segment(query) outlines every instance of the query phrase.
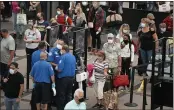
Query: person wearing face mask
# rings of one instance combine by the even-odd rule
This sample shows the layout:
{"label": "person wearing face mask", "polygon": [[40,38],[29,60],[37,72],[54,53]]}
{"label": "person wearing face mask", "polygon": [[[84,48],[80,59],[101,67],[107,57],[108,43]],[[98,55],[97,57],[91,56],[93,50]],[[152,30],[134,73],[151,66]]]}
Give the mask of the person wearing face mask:
{"label": "person wearing face mask", "polygon": [[[141,25],[142,29],[138,32],[138,46],[140,51],[142,62],[143,64],[147,64],[151,62],[152,53],[153,47],[153,41],[158,41],[156,42],[155,43],[155,49],[157,53],[159,49],[158,48],[159,46],[158,37],[154,29],[149,27],[149,24],[150,22],[148,18],[142,18],[141,21]],[[144,68],[143,70],[145,71],[141,71],[145,74],[143,75],[146,75],[146,72],[147,66],[142,68]],[[138,90],[139,92],[143,90],[142,85]]]}
{"label": "person wearing face mask", "polygon": [[93,54],[97,53],[98,49],[99,51],[101,47],[101,40],[100,36],[102,29],[102,27],[104,23],[104,11],[100,6],[99,2],[97,1],[93,1],[92,4],[93,6],[90,10],[88,16],[88,27],[90,28],[90,32],[92,37],[92,49],[93,47],[92,51],[92,55]]}
{"label": "person wearing face mask", "polygon": [[166,17],[163,21],[163,23],[167,24],[166,25],[166,30],[169,32],[170,36],[173,36],[173,10],[171,10],[169,16]]}
{"label": "person wearing face mask", "polygon": [[105,107],[102,105],[103,97],[103,90],[106,79],[106,78],[108,75],[107,71],[108,73],[109,64],[107,63],[110,63],[106,61],[106,57],[104,52],[103,51],[99,51],[97,54],[98,57],[97,58],[93,63],[94,67],[94,71],[93,69],[94,73],[93,74],[95,75],[95,79],[94,88],[96,94],[97,102],[92,108],[97,108],[101,109]]}
{"label": "person wearing face mask", "polygon": [[69,47],[67,45],[63,45],[61,51],[61,56],[60,60],[58,64],[57,71],[58,72],[56,76],[56,90],[58,94],[57,95],[56,101],[57,109],[60,110],[64,110],[65,104],[67,104],[70,100],[71,102],[72,95],[73,83],[75,75],[76,65],[76,60],[75,56],[71,53],[69,51]]}
{"label": "person wearing face mask", "polygon": [[125,34],[129,34],[131,41],[132,39],[132,34],[130,32],[130,26],[127,24],[122,24],[119,30],[119,32],[116,37],[116,42],[121,44],[123,42],[124,36]]}
{"label": "person wearing face mask", "polygon": [[48,108],[48,103],[52,102],[51,101],[51,87],[54,91],[55,89],[55,81],[54,72],[52,67],[50,63],[46,61],[47,59],[47,53],[43,52],[41,52],[40,56],[40,60],[38,61],[34,64],[30,73],[31,77],[33,81],[33,85],[35,92],[35,101],[37,109],[37,110],[41,110],[41,105],[42,103],[43,107],[42,109],[47,110]]}
{"label": "person wearing face mask", "polygon": [[3,91],[4,89],[5,102],[4,100],[5,104],[6,110],[12,110],[13,107],[16,110],[20,110],[20,103],[24,89],[24,79],[23,75],[19,72],[18,71],[18,63],[14,62],[12,62],[10,66],[9,70],[8,74],[9,73],[7,77],[3,79],[3,84],[4,88]]}
{"label": "person wearing face mask", "polygon": [[62,48],[63,44],[64,46],[64,41],[62,40],[58,40],[55,48],[54,46],[50,51],[48,55],[48,60],[46,61],[50,62],[54,69],[56,67],[60,60],[61,53],[60,52]]}
{"label": "person wearing face mask", "polygon": [[35,24],[36,28],[40,31],[41,35],[41,41],[46,40],[46,29],[49,25],[49,22],[45,20],[44,19],[44,13],[43,12],[39,12],[37,15],[37,20]]}
{"label": "person wearing face mask", "polygon": [[28,21],[29,29],[26,30],[24,35],[24,39],[23,39],[26,44],[26,48],[27,60],[27,73],[28,75],[31,69],[31,61],[32,53],[37,50],[38,45],[41,40],[41,35],[38,29],[34,28],[34,24],[32,20],[30,20]]}
{"label": "person wearing face mask", "polygon": [[109,33],[107,37],[108,37],[108,42],[107,42],[103,45],[103,49],[101,49],[105,52],[106,56],[106,60],[108,61],[109,65],[109,70],[110,70],[113,72],[111,73],[117,75],[118,72],[121,72],[121,60],[122,62],[121,57],[121,50],[120,43],[118,43],[114,41],[114,35],[111,33]]}
{"label": "person wearing face mask", "polygon": [[[64,13],[64,7],[61,5],[57,7],[57,16],[56,17],[57,23],[65,25],[68,25],[73,26],[73,23],[71,18],[65,14]],[[60,26],[63,28],[59,28],[62,30],[60,32],[66,33],[70,31],[72,28],[73,27]],[[59,36],[60,38],[63,36]]]}
{"label": "person wearing face mask", "polygon": [[47,46],[45,42],[43,41],[41,41],[40,43],[39,41],[38,50],[36,50],[36,51],[32,53],[31,66],[32,68],[33,66],[36,62],[40,60],[40,54],[41,52],[45,52],[46,50],[46,46]]}
{"label": "person wearing face mask", "polygon": [[[130,66],[131,68],[134,60],[134,46],[131,41],[130,36],[127,34],[125,34],[124,37],[124,39],[122,43],[121,44],[121,48],[122,46],[121,50],[122,64],[122,70],[121,74],[125,74],[125,72],[128,76],[129,78],[129,82],[131,80],[130,77]],[[129,86],[130,85],[126,86],[129,87]]]}
{"label": "person wearing face mask", "polygon": [[[157,32],[158,38],[159,39],[160,39],[164,37],[170,37],[170,35],[168,31],[166,29],[166,24],[164,23],[160,23],[159,26],[159,31]],[[159,40],[159,45],[162,46],[162,42],[160,41]],[[162,41],[163,41],[163,40],[162,39]]]}
{"label": "person wearing face mask", "polygon": [[71,110],[69,109],[74,110],[86,110],[86,105],[84,101],[84,91],[81,89],[77,89],[74,94],[74,99],[66,104],[65,108],[63,109],[66,110]]}

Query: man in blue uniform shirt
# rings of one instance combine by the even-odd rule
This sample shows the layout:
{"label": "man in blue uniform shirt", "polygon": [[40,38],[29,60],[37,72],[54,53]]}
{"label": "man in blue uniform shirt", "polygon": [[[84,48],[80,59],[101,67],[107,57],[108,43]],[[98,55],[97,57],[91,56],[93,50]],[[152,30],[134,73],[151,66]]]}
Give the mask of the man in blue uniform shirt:
{"label": "man in blue uniform shirt", "polygon": [[72,94],[73,80],[74,80],[76,65],[76,61],[75,56],[70,53],[69,50],[68,46],[66,45],[62,46],[61,55],[62,53],[62,55],[58,65],[58,70],[57,70],[58,72],[56,82],[56,90],[58,94],[57,95],[57,100],[56,98],[57,105],[57,109],[60,110],[64,110],[65,104],[67,104],[70,100],[71,102]]}
{"label": "man in blue uniform shirt", "polygon": [[37,110],[40,110],[41,108],[41,106],[39,105],[43,104],[43,109],[46,110],[47,110],[48,103],[50,103],[51,99],[51,80],[52,82],[52,89],[56,88],[55,87],[54,72],[52,67],[51,64],[46,61],[47,57],[47,54],[45,52],[41,52],[40,56],[40,60],[38,61],[34,64],[30,73],[33,80],[34,85],[35,85],[34,87],[36,95],[35,99],[36,103]]}
{"label": "man in blue uniform shirt", "polygon": [[61,54],[60,53],[60,49],[61,51],[63,44],[64,46],[64,41],[60,40],[58,40],[57,43],[56,47],[53,47],[50,51],[48,55],[48,60],[46,61],[50,62],[54,69],[56,67],[59,62]]}
{"label": "man in blue uniform shirt", "polygon": [[33,67],[34,63],[35,63],[40,60],[40,56],[41,52],[45,52],[46,50],[46,43],[43,41],[41,41],[38,46],[38,50],[35,51],[32,55],[31,67]]}

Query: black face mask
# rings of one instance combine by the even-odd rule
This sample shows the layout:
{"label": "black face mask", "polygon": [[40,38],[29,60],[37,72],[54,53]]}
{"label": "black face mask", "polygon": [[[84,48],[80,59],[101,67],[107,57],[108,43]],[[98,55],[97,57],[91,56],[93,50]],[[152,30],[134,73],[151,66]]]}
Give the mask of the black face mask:
{"label": "black face mask", "polygon": [[37,17],[37,20],[41,20],[40,17]]}
{"label": "black face mask", "polygon": [[128,40],[124,40],[122,41],[126,44],[128,44],[129,41]]}
{"label": "black face mask", "polygon": [[58,24],[56,23],[52,23],[51,26],[56,26]]}
{"label": "black face mask", "polygon": [[84,102],[84,98],[83,98],[79,99],[80,104],[82,102]]}

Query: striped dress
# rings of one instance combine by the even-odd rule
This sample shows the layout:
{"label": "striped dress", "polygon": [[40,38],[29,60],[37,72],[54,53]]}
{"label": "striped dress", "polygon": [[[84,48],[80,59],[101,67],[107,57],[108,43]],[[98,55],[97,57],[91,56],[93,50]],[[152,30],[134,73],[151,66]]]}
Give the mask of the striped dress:
{"label": "striped dress", "polygon": [[97,82],[98,80],[101,81],[105,81],[106,79],[104,73],[104,69],[108,68],[109,66],[109,64],[105,61],[101,62],[101,63],[96,60],[96,61],[93,62],[94,68],[94,73],[95,71],[94,75],[95,73],[95,78]]}

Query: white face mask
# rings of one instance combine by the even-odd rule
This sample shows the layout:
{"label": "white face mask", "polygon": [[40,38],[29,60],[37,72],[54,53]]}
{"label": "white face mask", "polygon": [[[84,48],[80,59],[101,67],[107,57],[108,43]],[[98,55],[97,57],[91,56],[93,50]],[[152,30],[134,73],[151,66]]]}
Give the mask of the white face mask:
{"label": "white face mask", "polygon": [[57,11],[57,14],[60,15],[61,14],[60,11]]}
{"label": "white face mask", "polygon": [[166,28],[161,28],[161,31],[164,32],[166,31]]}
{"label": "white face mask", "polygon": [[129,30],[123,30],[123,33],[127,33],[125,34],[129,33]]}
{"label": "white face mask", "polygon": [[141,23],[141,27],[144,27],[142,28],[146,27],[146,24],[145,23]]}
{"label": "white face mask", "polygon": [[12,74],[16,73],[15,72],[15,70],[11,69],[9,69],[9,73]]}
{"label": "white face mask", "polygon": [[57,44],[57,48],[61,50],[62,48],[63,47],[59,44]]}
{"label": "white face mask", "polygon": [[108,43],[113,43],[113,39],[108,39]]}
{"label": "white face mask", "polygon": [[83,7],[84,6],[87,6],[88,4],[88,2],[82,2]]}

